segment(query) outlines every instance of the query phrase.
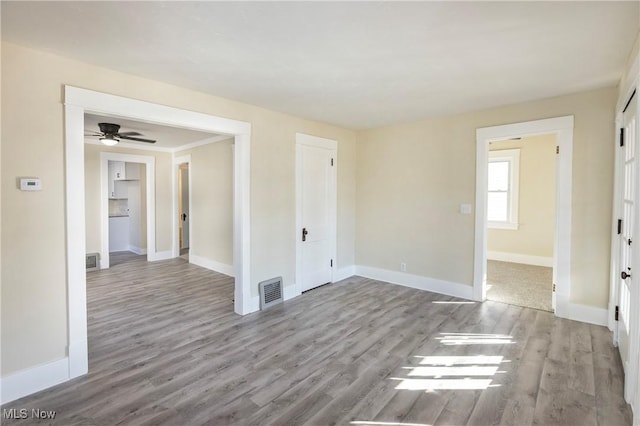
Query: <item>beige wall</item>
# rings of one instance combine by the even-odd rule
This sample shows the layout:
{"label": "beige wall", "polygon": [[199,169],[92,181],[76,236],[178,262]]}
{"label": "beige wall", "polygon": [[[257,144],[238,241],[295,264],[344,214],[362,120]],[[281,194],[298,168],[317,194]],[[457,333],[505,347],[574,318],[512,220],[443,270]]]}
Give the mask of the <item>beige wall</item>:
{"label": "beige wall", "polygon": [[[155,158],[156,202],[156,243],[157,251],[167,251],[172,249],[172,197],[172,185],[171,178],[172,154],[166,152],[130,149],[117,146],[112,146],[85,144],[85,211],[86,233],[86,253],[99,252],[101,248],[100,227],[100,152],[109,152],[134,155],[150,156]],[[142,174],[145,169],[143,164],[141,168],[141,179],[140,183],[143,187],[143,194],[146,198],[146,180]],[[144,240],[142,248],[146,248],[146,218],[142,222],[145,228],[141,235]],[[146,215],[146,205],[141,208],[141,214]]]}
{"label": "beige wall", "polygon": [[458,212],[460,203],[474,203],[476,142],[475,134],[476,128],[568,115],[575,116],[573,156],[571,302],[603,308],[607,307],[613,174],[614,108],[617,90],[610,88],[525,103],[450,117],[427,120],[365,131],[360,134],[357,149],[357,205],[356,264],[398,271],[400,262],[406,262],[408,273],[470,285],[473,279],[474,215],[463,215]]}
{"label": "beige wall", "polygon": [[[147,240],[146,193],[146,164],[138,164],[140,171],[140,180],[129,182],[130,222],[130,244],[138,248],[143,250],[147,248]],[[132,199],[136,206],[132,206]]]}
{"label": "beige wall", "polygon": [[[613,169],[613,114],[616,92],[614,88],[514,105],[485,111],[359,132],[356,148],[356,132],[81,63],[45,53],[4,43],[2,47],[2,183],[1,290],[2,375],[65,357],[67,348],[67,319],[65,253],[63,88],[65,84],[249,122],[252,126],[251,151],[251,293],[257,296],[257,282],[282,275],[286,286],[295,283],[295,132],[300,132],[338,140],[338,268],[357,263],[396,271],[404,260],[410,273],[471,285],[472,280],[474,216],[458,214],[459,204],[475,202],[475,128],[566,115],[575,115],[574,149],[571,302],[606,307],[608,288],[611,193]],[[37,176],[43,179],[43,191],[32,193],[17,191],[15,178],[21,176]],[[171,208],[157,210],[158,223],[171,223]],[[157,239],[158,250],[171,249],[171,235]],[[169,173],[164,182],[158,173],[157,187],[171,184]]]}
{"label": "beige wall", "polygon": [[179,152],[177,156],[191,154],[191,209],[190,238],[190,255],[195,255],[227,265],[233,265],[233,140],[228,140],[218,142]]}
{"label": "beige wall", "polygon": [[[258,295],[257,282],[281,275],[286,286],[294,284],[295,258],[295,133],[300,132],[338,140],[338,268],[354,264],[355,215],[355,132],[158,82],[86,64],[4,42],[2,48],[2,153],[2,291],[1,295],[2,375],[66,357],[67,329],[64,186],[64,139],[63,88],[65,84],[248,122],[252,125],[251,148],[251,295]],[[39,176],[43,182],[43,191],[34,193],[19,192],[14,179],[20,176]],[[171,223],[172,209],[157,209],[158,223]],[[156,242],[160,250],[170,250],[171,236],[159,237]],[[170,176],[164,181],[158,172],[157,188],[170,185]]]}
{"label": "beige wall", "polygon": [[627,60],[627,63],[619,84],[618,87],[619,102],[627,102],[629,94],[627,91],[633,83],[635,79],[639,77],[638,74],[640,71],[639,63],[640,59],[640,33],[639,31],[633,47]]}
{"label": "beige wall", "polygon": [[552,258],[555,226],[556,160],[556,135],[543,135],[523,138],[519,140],[492,142],[489,151],[497,151],[507,149],[520,149],[519,174],[519,199],[518,218],[519,226],[517,230],[489,228],[487,234],[487,250],[508,253]]}

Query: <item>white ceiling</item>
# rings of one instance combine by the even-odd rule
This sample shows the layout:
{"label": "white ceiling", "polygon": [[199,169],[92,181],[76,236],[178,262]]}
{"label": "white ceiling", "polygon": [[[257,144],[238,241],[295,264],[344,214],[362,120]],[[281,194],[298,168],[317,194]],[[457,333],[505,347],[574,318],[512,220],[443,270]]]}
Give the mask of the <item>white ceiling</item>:
{"label": "white ceiling", "polygon": [[[124,146],[135,147],[142,149],[149,149],[172,150],[178,148],[182,148],[186,145],[213,140],[212,138],[223,140],[227,137],[219,137],[220,135],[162,125],[154,124],[113,117],[108,117],[90,114],[85,114],[85,132],[100,132],[98,123],[111,123],[121,125],[119,132],[138,132],[143,135],[136,137],[147,139],[156,140],[156,143],[152,144],[143,142],[138,142],[122,139],[120,143]],[[84,138],[89,141],[98,141],[99,137],[92,137],[88,136]]]}
{"label": "white ceiling", "polygon": [[619,79],[639,29],[640,13],[638,2],[22,2],[1,1],[3,40],[52,52],[102,66],[297,115],[350,128],[360,129],[474,110],[614,85]]}

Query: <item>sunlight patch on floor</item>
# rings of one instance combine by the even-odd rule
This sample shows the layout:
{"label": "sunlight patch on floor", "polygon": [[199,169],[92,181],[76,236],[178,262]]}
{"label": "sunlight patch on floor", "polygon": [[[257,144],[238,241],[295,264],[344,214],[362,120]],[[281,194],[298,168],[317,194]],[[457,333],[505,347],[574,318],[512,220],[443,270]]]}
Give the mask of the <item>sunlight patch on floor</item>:
{"label": "sunlight patch on floor", "polygon": [[426,376],[438,378],[446,376],[492,376],[496,374],[498,370],[499,366],[456,366],[452,367],[438,366],[432,366],[428,367],[404,367],[402,368],[412,370],[407,374],[410,376]]}
{"label": "sunlight patch on floor", "polygon": [[440,340],[443,345],[479,345],[502,344],[511,344],[516,343],[512,340],[512,336],[499,334],[460,333],[440,333],[442,337],[436,337],[437,340]]}
{"label": "sunlight patch on floor", "polygon": [[391,378],[391,380],[397,380],[401,382],[394,388],[398,390],[454,390],[482,390],[486,389],[490,386],[492,379],[472,379],[468,378],[460,379],[413,379]]}
{"label": "sunlight patch on floor", "polygon": [[496,364],[500,364],[504,361],[502,356],[474,355],[476,356],[413,356],[416,358],[421,358],[420,365],[442,365],[446,366],[461,365]]}
{"label": "sunlight patch on floor", "polygon": [[[493,377],[497,374],[505,372],[498,370],[501,364],[510,361],[504,360],[503,356],[472,355],[470,356],[413,356],[419,359],[419,366],[414,367],[410,366],[402,367],[403,370],[408,370],[406,378],[396,377],[391,377],[390,380],[399,381],[396,390],[416,390],[430,392],[438,390],[482,390],[492,387],[499,387],[499,384],[492,384]],[[489,335],[493,339],[501,335]],[[415,378],[417,377],[429,377],[427,378]]]}
{"label": "sunlight patch on floor", "polygon": [[429,424],[419,423],[413,423],[393,422],[389,422],[369,421],[351,421],[350,424],[358,425],[385,426],[433,426]]}

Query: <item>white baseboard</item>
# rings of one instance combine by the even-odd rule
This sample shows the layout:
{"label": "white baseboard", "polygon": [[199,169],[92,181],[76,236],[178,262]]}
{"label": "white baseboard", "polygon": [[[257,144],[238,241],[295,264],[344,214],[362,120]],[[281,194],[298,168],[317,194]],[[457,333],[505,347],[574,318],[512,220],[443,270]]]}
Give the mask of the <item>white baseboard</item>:
{"label": "white baseboard", "polygon": [[562,318],[583,322],[596,325],[608,326],[608,318],[609,314],[608,309],[579,304],[570,302],[568,295],[562,294],[556,294],[556,304],[555,315]]}
{"label": "white baseboard", "polygon": [[246,314],[252,313],[260,310],[260,299],[259,295],[258,295],[251,298],[249,310]]}
{"label": "white baseboard", "polygon": [[607,327],[608,322],[608,313],[607,309],[594,307],[586,305],[578,304],[569,304],[569,311],[572,319],[574,320]]}
{"label": "white baseboard", "polygon": [[154,252],[148,253],[148,260],[151,261],[157,261],[166,260],[174,258],[172,250],[169,250],[165,251],[161,251],[153,253]]}
{"label": "white baseboard", "polygon": [[487,251],[487,259],[492,260],[523,264],[548,267],[553,267],[553,257],[549,257],[537,256],[514,253],[503,252],[493,251]]}
{"label": "white baseboard", "polygon": [[59,360],[14,373],[0,379],[0,404],[4,404],[45,389],[69,380],[69,361],[67,357]]}
{"label": "white baseboard", "polygon": [[234,270],[233,265],[224,264],[210,259],[195,255],[190,253],[189,256],[189,262],[194,264],[229,276],[234,277]]}
{"label": "white baseboard", "polygon": [[283,299],[286,301],[301,295],[301,293],[299,290],[298,286],[294,284],[295,285],[290,285],[283,288]]}
{"label": "white baseboard", "polygon": [[[297,286],[297,285],[293,284],[295,285],[291,285],[283,287],[283,300],[286,301],[294,298],[301,295]],[[259,295],[252,297],[250,304],[250,312],[260,311],[260,299]]]}
{"label": "white baseboard", "polygon": [[356,267],[354,265],[350,265],[342,268],[337,269],[334,273],[333,280],[333,282],[337,282],[355,275],[355,271]]}
{"label": "white baseboard", "polygon": [[608,327],[608,310],[603,308],[599,308],[581,304],[569,303],[562,307],[557,304],[556,307],[556,315],[559,317],[581,322]]}
{"label": "white baseboard", "polygon": [[[295,285],[291,285],[283,287],[283,297],[284,301],[289,300],[301,295],[297,285],[293,284]],[[249,310],[248,314],[249,313],[255,312],[260,310],[260,299],[259,295],[251,298]]]}
{"label": "white baseboard", "polygon": [[451,282],[400,272],[358,265],[355,268],[356,275],[413,288],[447,295],[472,300],[473,298],[473,286]]}
{"label": "white baseboard", "polygon": [[128,247],[128,251],[130,251],[134,253],[139,255],[143,255],[147,254],[147,251],[145,247],[144,249],[136,246],[130,245]]}

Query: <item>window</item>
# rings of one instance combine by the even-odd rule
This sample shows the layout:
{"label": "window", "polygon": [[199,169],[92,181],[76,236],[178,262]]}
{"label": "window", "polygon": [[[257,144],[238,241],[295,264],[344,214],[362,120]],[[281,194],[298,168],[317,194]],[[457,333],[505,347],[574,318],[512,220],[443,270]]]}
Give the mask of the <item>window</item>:
{"label": "window", "polygon": [[489,228],[510,229],[518,229],[518,197],[519,163],[520,149],[512,149],[508,150],[489,151],[488,178],[487,219]]}

